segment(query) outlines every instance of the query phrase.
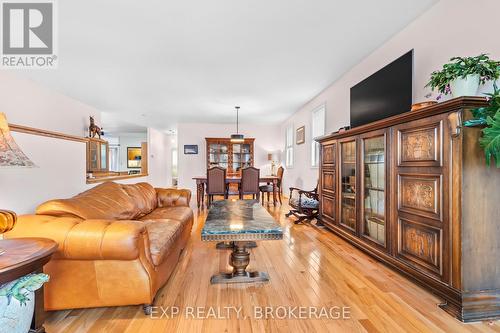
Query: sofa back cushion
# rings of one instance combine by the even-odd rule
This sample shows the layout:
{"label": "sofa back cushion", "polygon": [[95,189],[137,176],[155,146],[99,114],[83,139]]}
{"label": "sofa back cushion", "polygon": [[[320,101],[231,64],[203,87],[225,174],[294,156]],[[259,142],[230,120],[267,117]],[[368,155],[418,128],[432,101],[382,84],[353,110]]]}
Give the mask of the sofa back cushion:
{"label": "sofa back cushion", "polygon": [[76,216],[85,219],[97,219],[128,220],[133,219],[141,214],[141,211],[135,202],[133,197],[128,194],[123,185],[111,182],[106,182],[75,196],[69,199],[57,199],[46,202],[37,207],[36,213],[41,215],[64,216]]}
{"label": "sofa back cushion", "polygon": [[147,183],[143,182],[141,183],[126,185],[121,185],[125,191],[132,199],[135,204],[139,214],[134,217],[139,218],[143,216],[152,212],[157,206],[157,196],[154,187]]}

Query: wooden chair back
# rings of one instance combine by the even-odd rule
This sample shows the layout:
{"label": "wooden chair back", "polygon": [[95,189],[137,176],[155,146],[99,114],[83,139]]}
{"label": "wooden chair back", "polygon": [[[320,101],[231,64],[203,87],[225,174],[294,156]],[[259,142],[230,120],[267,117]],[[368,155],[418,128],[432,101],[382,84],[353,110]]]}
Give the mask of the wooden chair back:
{"label": "wooden chair back", "polygon": [[219,167],[213,167],[207,170],[207,188],[206,192],[208,195],[217,194],[225,194],[226,184],[225,185],[226,173],[226,169]]}
{"label": "wooden chair back", "polygon": [[259,194],[260,192],[259,186],[260,170],[254,167],[247,167],[242,170],[242,176],[241,181],[240,192],[244,194]]}
{"label": "wooden chair back", "polygon": [[281,165],[278,169],[277,173],[277,177],[279,178],[277,182],[277,185],[280,189],[282,186],[282,182],[284,171],[283,165],[282,167]]}

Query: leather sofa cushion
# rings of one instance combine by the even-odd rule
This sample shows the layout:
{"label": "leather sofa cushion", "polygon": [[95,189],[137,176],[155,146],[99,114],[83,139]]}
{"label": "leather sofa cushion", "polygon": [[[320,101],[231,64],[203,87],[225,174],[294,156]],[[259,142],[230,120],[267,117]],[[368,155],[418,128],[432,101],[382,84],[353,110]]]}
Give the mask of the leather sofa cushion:
{"label": "leather sofa cushion", "polygon": [[151,213],[146,215],[140,219],[144,221],[151,220],[165,219],[167,218],[171,220],[177,220],[182,222],[183,224],[192,219],[193,215],[193,211],[188,207],[176,206],[178,207],[164,207],[155,209]]}
{"label": "leather sofa cushion", "polygon": [[139,218],[153,211],[157,206],[157,198],[156,191],[152,185],[143,182],[141,183],[126,185],[122,185],[122,187],[125,191],[132,199],[136,205],[139,213],[135,218]]}
{"label": "leather sofa cushion", "polygon": [[186,189],[164,188],[156,188],[158,203],[158,207],[184,206],[189,206],[191,195],[191,191]]}
{"label": "leather sofa cushion", "polygon": [[148,233],[150,253],[152,262],[155,266],[159,266],[163,261],[164,257],[170,253],[173,249],[173,247],[180,236],[181,236],[183,228],[182,227],[184,223],[178,220],[164,219],[160,219],[156,220],[149,220],[144,222]]}
{"label": "leather sofa cushion", "polygon": [[106,182],[69,199],[57,199],[46,202],[37,207],[36,214],[41,215],[64,216],[76,216],[85,219],[131,220],[140,214],[140,211],[135,203],[133,198],[125,191],[122,185],[111,182]]}
{"label": "leather sofa cushion", "polygon": [[52,258],[57,259],[64,257],[65,242],[68,235],[74,227],[83,221],[82,219],[73,217],[58,217],[42,215],[20,215],[18,219],[17,223],[12,231],[2,234],[5,239],[29,237],[38,238],[49,238],[55,241],[58,245],[57,251]]}

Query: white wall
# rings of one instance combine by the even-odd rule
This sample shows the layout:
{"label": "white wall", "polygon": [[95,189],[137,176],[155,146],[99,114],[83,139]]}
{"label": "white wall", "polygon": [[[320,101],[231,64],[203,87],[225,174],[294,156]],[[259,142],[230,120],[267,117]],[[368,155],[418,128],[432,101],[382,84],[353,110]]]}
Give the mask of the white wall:
{"label": "white wall", "polygon": [[171,135],[167,135],[164,133],[152,128],[148,128],[148,169],[149,173],[148,182],[157,187],[168,187],[172,185],[172,164],[171,151],[176,145],[175,137]]}
{"label": "white wall", "polygon": [[[229,137],[234,130],[234,126],[230,124],[192,123],[184,123],[178,125],[178,148],[179,158],[178,165],[179,187],[189,188],[194,191],[196,187],[192,177],[206,174],[206,152],[205,137]],[[270,174],[270,164],[267,158],[268,152],[282,149],[283,144],[280,140],[279,129],[279,125],[260,125],[240,124],[240,132],[249,138],[255,138],[254,147],[254,166],[261,169],[261,174]],[[184,155],[183,148],[184,145],[198,145],[199,153],[196,155]]]}
{"label": "white wall", "polygon": [[[37,205],[49,199],[70,197],[94,186],[86,184],[86,143],[77,142],[13,132],[13,137],[25,153],[38,167],[30,169],[0,169],[0,208],[12,210],[20,214],[33,212]],[[7,71],[0,71],[0,110],[5,113],[10,123],[79,136],[85,136],[89,116],[93,115],[98,125],[100,121],[100,112],[94,108],[41,86]],[[164,154],[165,146],[169,142],[169,137],[163,133],[153,129],[148,129],[148,136],[150,160],[149,164],[150,176],[121,181],[125,183],[132,183],[147,181],[158,187],[164,187],[170,184],[168,177],[169,167],[168,163],[170,156]]]}
{"label": "white wall", "polygon": [[495,59],[500,59],[500,44],[494,34],[498,29],[498,14],[500,10],[500,0],[442,0],[435,5],[396,35],[301,108],[281,126],[281,137],[284,138],[287,125],[293,123],[295,129],[306,124],[306,144],[295,147],[295,163],[294,168],[289,170],[284,182],[285,189],[292,185],[309,189],[314,187],[318,178],[318,168],[310,168],[310,149],[311,111],[325,102],[327,107],[326,124],[326,133],[330,133],[345,125],[349,125],[350,95],[350,88],[408,51],[414,49],[414,102],[427,100],[424,96],[430,92],[425,87],[431,72],[439,68],[453,56],[474,56],[485,52]]}
{"label": "white wall", "polygon": [[[26,154],[39,167],[35,169],[0,169],[0,207],[22,213],[32,212],[37,205],[45,200],[57,197],[66,197],[87,189],[85,180],[86,148],[84,143],[69,141],[13,132],[13,136],[21,148]],[[8,71],[0,71],[0,110],[5,113],[9,122],[11,123],[80,136],[84,135],[89,116],[94,115],[97,123],[99,123],[100,115],[99,111],[89,106],[45,88],[33,82],[23,79]]]}

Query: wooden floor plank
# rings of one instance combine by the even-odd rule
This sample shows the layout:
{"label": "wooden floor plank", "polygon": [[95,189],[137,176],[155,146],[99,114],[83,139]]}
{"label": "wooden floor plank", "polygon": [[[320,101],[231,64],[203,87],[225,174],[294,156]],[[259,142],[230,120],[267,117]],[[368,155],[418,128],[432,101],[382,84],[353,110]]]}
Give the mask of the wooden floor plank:
{"label": "wooden floor plank", "polygon": [[[283,217],[289,208],[286,204],[278,207],[267,206],[268,211],[284,228],[284,239],[280,241],[269,241],[259,242],[258,247],[251,250],[251,263],[249,268],[268,272],[272,281],[268,283],[233,285],[210,285],[210,276],[222,270],[229,270],[229,250],[216,250],[214,243],[200,241],[200,234],[207,212],[203,210],[196,213],[196,220],[190,240],[167,284],[159,292],[154,305],[166,308],[178,307],[182,313],[173,318],[154,319],[143,314],[141,306],[58,311],[51,313],[45,325],[48,332],[88,333],[101,332],[117,333],[154,332],[319,332],[468,332],[500,332],[500,322],[465,324],[461,323],[436,306],[441,300],[399,274],[368,256],[325,229],[307,224],[295,225],[294,220]],[[322,318],[309,320],[293,318],[279,319],[255,319],[254,308],[266,307],[291,307],[295,306],[312,307],[349,306],[350,318],[335,320]],[[237,319],[235,311],[230,318],[214,319],[198,319],[186,318],[183,312],[188,307],[199,307],[203,309],[229,307],[241,308],[241,317]]]}

